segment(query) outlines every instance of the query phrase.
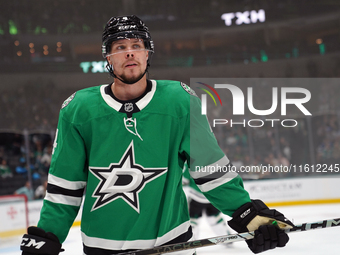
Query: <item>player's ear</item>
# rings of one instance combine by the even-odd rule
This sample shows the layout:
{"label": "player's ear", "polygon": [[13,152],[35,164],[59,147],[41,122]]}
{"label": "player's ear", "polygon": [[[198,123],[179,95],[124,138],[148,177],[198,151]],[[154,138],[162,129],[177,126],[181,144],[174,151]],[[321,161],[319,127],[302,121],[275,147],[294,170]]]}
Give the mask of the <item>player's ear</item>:
{"label": "player's ear", "polygon": [[108,63],[111,65],[112,65],[111,60],[110,62],[110,57],[108,55],[106,58]]}

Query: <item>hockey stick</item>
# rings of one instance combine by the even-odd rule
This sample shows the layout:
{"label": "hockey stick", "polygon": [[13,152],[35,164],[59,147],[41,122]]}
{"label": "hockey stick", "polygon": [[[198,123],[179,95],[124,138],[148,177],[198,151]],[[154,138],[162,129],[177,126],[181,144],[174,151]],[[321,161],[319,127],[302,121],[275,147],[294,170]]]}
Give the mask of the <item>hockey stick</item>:
{"label": "hockey stick", "polygon": [[[248,240],[254,238],[254,231],[249,232],[227,235],[216,237],[197,240],[174,244],[161,246],[148,249],[141,250],[130,252],[116,254],[119,255],[160,255],[160,254],[186,250],[215,245],[223,243],[230,243],[244,240]],[[332,219],[315,222],[299,224],[294,227],[290,229],[285,230],[286,233],[306,231],[317,229],[327,228],[331,227],[340,226],[340,218]]]}

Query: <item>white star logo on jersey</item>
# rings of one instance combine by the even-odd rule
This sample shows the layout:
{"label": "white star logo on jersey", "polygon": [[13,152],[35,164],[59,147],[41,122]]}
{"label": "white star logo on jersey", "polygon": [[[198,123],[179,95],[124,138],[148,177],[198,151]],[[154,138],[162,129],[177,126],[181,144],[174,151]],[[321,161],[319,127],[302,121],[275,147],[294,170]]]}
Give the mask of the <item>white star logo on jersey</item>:
{"label": "white star logo on jersey", "polygon": [[117,165],[113,163],[108,167],[89,167],[91,173],[99,179],[100,181],[92,196],[93,197],[97,198],[92,208],[92,211],[97,209],[119,198],[123,199],[134,209],[139,213],[140,212],[139,199],[139,194],[147,183],[159,177],[167,171],[167,168],[145,168],[135,163],[133,140]]}

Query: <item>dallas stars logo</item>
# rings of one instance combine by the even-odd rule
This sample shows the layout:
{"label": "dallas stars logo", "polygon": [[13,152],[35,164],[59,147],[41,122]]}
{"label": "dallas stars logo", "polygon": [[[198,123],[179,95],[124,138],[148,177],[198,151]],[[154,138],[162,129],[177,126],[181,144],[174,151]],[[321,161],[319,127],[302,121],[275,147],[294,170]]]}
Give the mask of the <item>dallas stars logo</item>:
{"label": "dallas stars logo", "polygon": [[142,166],[135,163],[133,141],[132,141],[118,164],[112,164],[108,167],[89,167],[92,174],[97,177],[100,181],[92,196],[93,197],[97,198],[92,208],[92,211],[97,209],[119,198],[123,199],[134,209],[139,213],[140,208],[139,203],[139,194],[147,183],[157,178],[166,172],[168,168],[143,168]]}

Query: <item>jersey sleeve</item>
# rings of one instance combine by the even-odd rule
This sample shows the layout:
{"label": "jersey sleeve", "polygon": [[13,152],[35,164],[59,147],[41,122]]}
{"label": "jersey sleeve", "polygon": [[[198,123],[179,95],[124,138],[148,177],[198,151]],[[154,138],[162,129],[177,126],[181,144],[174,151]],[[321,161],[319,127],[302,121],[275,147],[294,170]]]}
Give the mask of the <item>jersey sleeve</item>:
{"label": "jersey sleeve", "polygon": [[87,177],[86,163],[86,155],[84,142],[80,134],[79,128],[71,121],[66,118],[64,112],[67,109],[61,109],[56,135],[53,147],[52,158],[48,178],[48,183],[47,190],[40,216],[38,226],[46,231],[54,233],[58,237],[60,242],[64,242],[78,212],[81,205]]}
{"label": "jersey sleeve", "polygon": [[206,116],[201,114],[201,103],[198,97],[194,96],[190,96],[190,117],[187,118],[185,133],[182,145],[187,157],[189,164],[190,174],[197,186],[211,203],[223,213],[231,216],[235,210],[245,203],[250,201],[249,193],[244,188],[242,179],[237,173],[232,171],[231,165],[230,161],[219,146],[210,126]]}

